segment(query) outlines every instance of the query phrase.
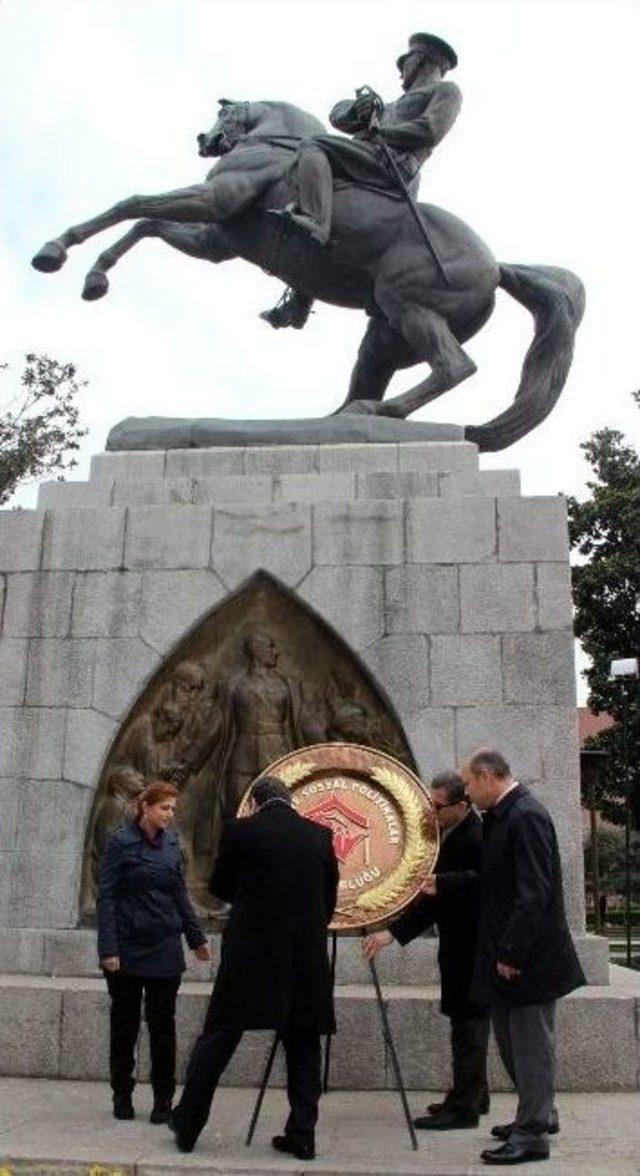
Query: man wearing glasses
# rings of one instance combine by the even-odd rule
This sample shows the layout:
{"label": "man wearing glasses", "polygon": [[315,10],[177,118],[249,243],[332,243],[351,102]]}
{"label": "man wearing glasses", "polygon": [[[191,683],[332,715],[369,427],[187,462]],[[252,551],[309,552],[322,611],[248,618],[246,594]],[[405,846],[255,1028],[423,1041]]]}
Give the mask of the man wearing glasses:
{"label": "man wearing glasses", "polygon": [[431,793],[442,837],[442,846],[435,875],[426,880],[423,896],[390,929],[371,934],[363,940],[363,952],[370,959],[395,940],[403,946],[435,924],[439,932],[439,964],[441,976],[441,1012],[450,1018],[453,1083],[443,1102],[428,1105],[427,1114],[413,1120],[417,1128],[435,1130],[477,1127],[480,1115],[489,1110],[489,1095],[486,1068],[490,1018],[486,1008],[471,1001],[469,995],[478,932],[479,912],[479,883],[482,866],[482,826],[480,818],[467,799],[463,779],[453,772],[438,774],[431,783]]}

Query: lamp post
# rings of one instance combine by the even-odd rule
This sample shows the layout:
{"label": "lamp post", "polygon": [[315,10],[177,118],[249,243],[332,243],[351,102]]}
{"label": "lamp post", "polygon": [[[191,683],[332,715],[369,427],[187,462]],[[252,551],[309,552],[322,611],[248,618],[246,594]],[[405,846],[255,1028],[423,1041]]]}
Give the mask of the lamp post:
{"label": "lamp post", "polygon": [[632,682],[637,681],[640,674],[638,658],[613,659],[610,669],[610,676],[620,686],[622,703],[622,735],[621,742],[625,803],[625,912],[626,934],[626,966],[631,967],[631,817],[632,813],[631,800],[631,783],[629,771],[628,748],[628,704],[629,688]]}

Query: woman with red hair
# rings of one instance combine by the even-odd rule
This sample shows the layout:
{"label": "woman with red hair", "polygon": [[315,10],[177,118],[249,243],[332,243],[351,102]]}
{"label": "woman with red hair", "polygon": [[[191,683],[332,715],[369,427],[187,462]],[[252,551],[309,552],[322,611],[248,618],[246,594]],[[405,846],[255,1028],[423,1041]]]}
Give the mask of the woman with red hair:
{"label": "woman with red hair", "polygon": [[118,1119],[134,1119],[133,1099],[135,1048],[140,1026],[143,991],[150,1044],[151,1074],[154,1102],[149,1121],[156,1123],[167,1122],[175,1089],[175,1006],[185,962],[181,938],[182,933],[199,960],[210,960],[210,952],[187,893],[179,841],[172,824],[180,793],[172,783],[161,781],[149,783],[136,798],[133,818],[111,836],[101,862],[97,906],[98,930],[98,953],[111,998],[110,1031],[110,1067],[114,1117]]}

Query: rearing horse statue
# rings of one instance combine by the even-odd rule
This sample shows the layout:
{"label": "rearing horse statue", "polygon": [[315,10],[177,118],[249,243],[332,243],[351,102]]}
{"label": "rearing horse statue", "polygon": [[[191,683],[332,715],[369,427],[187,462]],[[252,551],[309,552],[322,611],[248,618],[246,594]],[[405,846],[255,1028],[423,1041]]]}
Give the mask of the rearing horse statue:
{"label": "rearing horse statue", "polygon": [[[293,197],[290,175],[300,141],[324,132],[324,126],[311,115],[288,103],[265,101],[251,103],[222,100],[219,116],[211,131],[198,137],[200,155],[219,157],[204,183],[158,195],[132,196],[47,243],[33,259],[33,266],[46,273],[61,268],[68,248],[125,220],[141,218],[121,239],[100,255],[87,277],[82,297],[93,300],[108,292],[107,272],[139,240],[153,235],[189,255],[216,263],[241,257],[261,267],[312,298],[340,306],[366,310],[369,320],[341,412],[365,412],[404,418],[463,381],[477,369],[461,345],[478,332],[492,314],[497,286],[507,291],[532,313],[535,335],[524,360],[519,388],[511,406],[486,424],[465,427],[465,436],[485,452],[506,448],[537,426],[553,408],[565,383],[572,359],[575,334],[584,310],[584,291],[580,280],[568,270],[546,266],[498,264],[486,246],[466,224],[437,205],[417,205],[445,273],[446,283],[400,195],[342,181],[336,182],[330,245],[321,246],[271,211],[284,209]],[[408,390],[386,401],[382,398],[395,371],[425,362],[430,374]]]}

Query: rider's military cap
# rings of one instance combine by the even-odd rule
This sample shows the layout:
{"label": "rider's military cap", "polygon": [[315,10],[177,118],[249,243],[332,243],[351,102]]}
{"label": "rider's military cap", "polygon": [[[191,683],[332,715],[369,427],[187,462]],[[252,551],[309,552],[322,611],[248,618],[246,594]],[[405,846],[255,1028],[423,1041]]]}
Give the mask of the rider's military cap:
{"label": "rider's military cap", "polygon": [[419,52],[427,56],[432,56],[434,52],[447,63],[447,68],[454,68],[458,63],[457,55],[450,45],[440,38],[434,35],[426,33],[415,33],[410,36],[407,51],[398,58],[397,63],[398,69],[402,68],[403,63],[412,52]]}

